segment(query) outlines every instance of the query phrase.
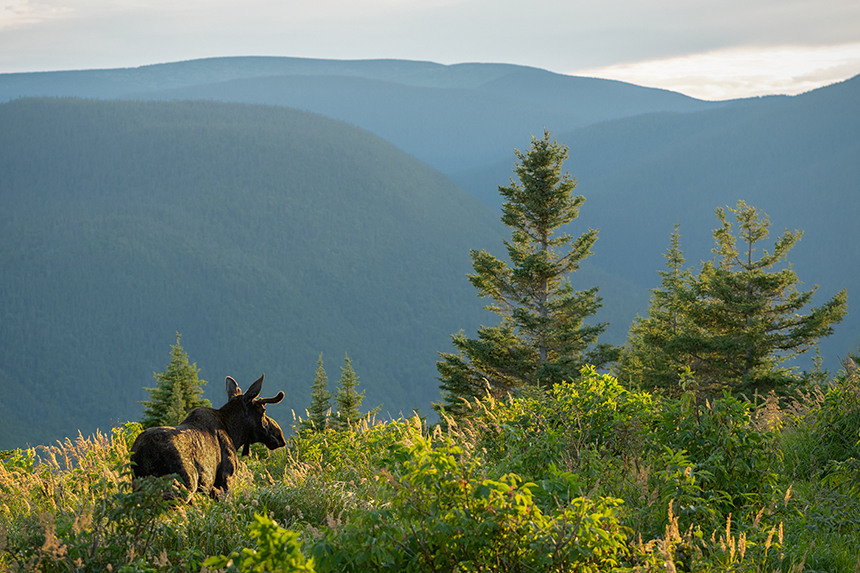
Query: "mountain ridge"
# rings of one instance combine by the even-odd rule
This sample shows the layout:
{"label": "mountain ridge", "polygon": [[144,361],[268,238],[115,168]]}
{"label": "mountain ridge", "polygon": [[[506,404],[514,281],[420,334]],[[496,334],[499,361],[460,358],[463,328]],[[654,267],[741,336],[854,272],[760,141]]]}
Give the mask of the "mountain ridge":
{"label": "mountain ridge", "polygon": [[443,172],[451,173],[510,154],[511,148],[528,145],[528,133],[540,133],[547,125],[557,131],[566,131],[592,122],[651,111],[688,111],[723,106],[726,102],[706,102],[664,90],[637,86],[618,81],[567,76],[535,68],[505,64],[459,64],[449,65],[401,60],[321,60],[294,58],[247,57],[208,59],[124,69],[26,74],[0,74],[0,102],[23,96],[69,96],[108,99],[197,99],[278,105],[319,113],[357,125],[378,135]]}

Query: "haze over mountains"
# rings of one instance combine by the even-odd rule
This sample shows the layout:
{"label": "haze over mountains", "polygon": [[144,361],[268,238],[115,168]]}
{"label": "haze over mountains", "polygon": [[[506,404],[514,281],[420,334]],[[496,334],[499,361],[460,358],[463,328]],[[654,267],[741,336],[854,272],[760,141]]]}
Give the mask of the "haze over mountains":
{"label": "haze over mountains", "polygon": [[514,145],[528,146],[529,133],[541,134],[545,125],[558,133],[603,120],[657,111],[692,111],[713,108],[724,104],[700,101],[677,93],[606,80],[565,76],[533,68],[501,64],[466,64],[447,66],[432,63],[391,60],[346,61],[259,57],[255,58],[219,58],[128,69],[0,75],[0,101],[36,95],[131,99],[207,99],[231,102],[282,105],[314,112],[352,123],[374,133],[443,172],[450,173],[510,156]]}
{"label": "haze over mountains", "polygon": [[[27,96],[67,96],[138,101],[22,100],[0,105],[0,199],[2,203],[0,386],[24,403],[0,402],[0,448],[43,442],[136,417],[153,370],[164,369],[175,330],[209,384],[206,396],[220,404],[226,373],[247,380],[263,371],[294,398],[289,406],[301,411],[307,404],[317,356],[323,352],[332,385],[347,351],[368,394],[364,405],[395,414],[437,400],[436,351],[450,351],[449,334],[490,320],[466,279],[469,248],[484,248],[502,256],[497,186],[508,182],[514,162],[513,152],[546,127],[572,148],[567,166],[588,200],[569,232],[601,228],[591,265],[572,279],[577,289],[600,285],[609,342],[622,343],[631,319],[646,308],[674,223],[681,223],[682,249],[691,264],[711,257],[713,209],[745,200],[771,215],[773,240],[785,228],[806,230],[789,259],[807,288],[820,283],[818,304],[846,286],[852,304],[860,259],[855,217],[860,204],[860,77],[798,96],[713,103],[614,81],[567,77],[521,66],[387,61],[352,62],[279,58],[224,58],[117,70],[0,75],[0,102]],[[828,368],[860,343],[860,315],[850,314],[821,348]],[[298,108],[354,124],[350,125],[284,107]],[[190,98],[239,103],[179,103]]]}

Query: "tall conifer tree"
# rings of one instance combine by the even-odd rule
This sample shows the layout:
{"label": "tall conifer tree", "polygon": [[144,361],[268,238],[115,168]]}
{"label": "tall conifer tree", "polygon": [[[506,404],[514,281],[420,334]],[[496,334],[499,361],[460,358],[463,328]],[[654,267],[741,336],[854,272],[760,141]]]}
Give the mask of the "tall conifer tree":
{"label": "tall conifer tree", "polygon": [[160,373],[152,373],[157,382],[156,388],[145,388],[150,395],[150,399],[140,403],[145,407],[141,424],[146,428],[156,426],[174,426],[180,423],[191,410],[200,406],[211,406],[210,401],[202,398],[203,391],[202,387],[207,381],[198,378],[199,370],[195,364],[189,364],[188,356],[180,344],[181,335],[176,332],[176,344],[171,346],[171,358],[166,370]]}
{"label": "tall conifer tree", "polygon": [[713,233],[715,259],[703,263],[698,275],[681,269],[680,249],[675,249],[677,230],[668,257],[670,270],[662,274],[664,286],[653,294],[648,317],[635,320],[619,367],[621,380],[645,386],[659,386],[675,391],[680,368],[689,367],[694,372],[697,389],[709,391],[732,389],[743,392],[763,391],[796,382],[800,379],[780,364],[814,347],[821,338],[829,335],[847,312],[847,292],[843,289],[820,307],[807,308],[818,286],[804,292],[798,292],[799,279],[790,265],[775,268],[786,261],[789,251],[802,238],[802,231],[787,231],[774,242],[772,254],[765,250],[756,256],[757,245],[769,237],[770,217],[739,200],[736,207],[727,209],[734,214],[737,236],[723,208],[715,210],[720,225]]}
{"label": "tall conifer tree", "polygon": [[545,131],[542,138],[533,137],[528,152],[514,151],[518,160],[515,171],[520,181],[498,189],[505,199],[502,221],[512,229],[511,241],[504,241],[511,265],[484,251],[470,251],[474,273],[467,276],[480,295],[493,300],[486,308],[502,316],[499,326],[478,328],[478,339],[467,338],[462,332],[451,337],[458,354],[440,353],[442,360],[437,363],[445,403],[433,405],[455,414],[460,411],[462,400],[484,395],[487,390],[498,395],[527,385],[548,386],[574,376],[585,363],[603,367],[617,357],[618,350],[608,345],[596,345],[598,336],[606,330],[607,324],[586,325],[583,320],[595,314],[601,305],[597,287],[575,292],[566,276],[578,269],[597,239],[597,230],[590,229],[575,239],[559,230],[578,216],[585,197],[573,194],[577,182],[562,170],[569,148],[551,140],[551,132]]}

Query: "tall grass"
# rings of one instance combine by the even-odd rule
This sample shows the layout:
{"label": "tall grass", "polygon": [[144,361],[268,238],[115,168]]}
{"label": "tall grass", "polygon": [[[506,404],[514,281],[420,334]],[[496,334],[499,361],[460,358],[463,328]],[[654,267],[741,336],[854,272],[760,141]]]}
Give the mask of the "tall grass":
{"label": "tall grass", "polygon": [[[548,571],[860,571],[860,494],[855,429],[860,394],[855,370],[841,373],[833,387],[809,390],[794,400],[770,398],[754,405],[726,397],[714,399],[663,400],[643,393],[628,393],[613,378],[590,372],[548,394],[470,403],[470,416],[429,429],[420,419],[364,422],[342,432],[305,430],[296,433],[286,449],[254,449],[251,457],[241,459],[231,493],[219,503],[195,494],[190,504],[164,501],[163,489],[172,485],[159,480],[148,480],[133,490],[128,472],[129,447],[141,428],[137,423],[52,445],[9,453],[0,461],[0,571],[196,571],[212,556],[264,555],[253,550],[271,541],[266,535],[290,541],[293,561],[316,571],[374,570],[375,567],[427,570],[435,563],[464,570]],[[298,545],[314,561],[295,560]],[[287,555],[286,545],[266,555]],[[564,539],[592,539],[576,546]]]}

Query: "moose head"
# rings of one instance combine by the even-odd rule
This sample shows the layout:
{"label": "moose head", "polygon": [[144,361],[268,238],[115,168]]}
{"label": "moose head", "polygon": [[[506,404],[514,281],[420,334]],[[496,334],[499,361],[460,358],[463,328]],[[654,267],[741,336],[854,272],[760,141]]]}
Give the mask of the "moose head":
{"label": "moose head", "polygon": [[177,474],[190,492],[202,491],[216,498],[226,494],[238,463],[237,450],[243,447],[243,455],[248,455],[251,443],[262,443],[272,450],[285,446],[283,432],[277,423],[266,415],[265,405],[280,402],[285,397],[282,391],[272,398],[259,398],[264,376],[255,381],[244,395],[234,379],[226,377],[227,403],[219,409],[201,407],[193,409],[178,426],[149,428],[137,437],[132,447],[133,474],[136,478]]}
{"label": "moose head", "polygon": [[282,401],[285,395],[283,391],[271,398],[257,398],[262,388],[264,374],[248,388],[247,392],[242,393],[241,389],[232,377],[226,376],[226,387],[228,402],[219,410],[225,414],[224,419],[228,427],[228,431],[234,438],[234,444],[236,448],[243,447],[243,456],[248,456],[250,444],[255,443],[262,443],[271,450],[285,446],[285,441],[282,431],[278,424],[265,414],[265,405]]}

